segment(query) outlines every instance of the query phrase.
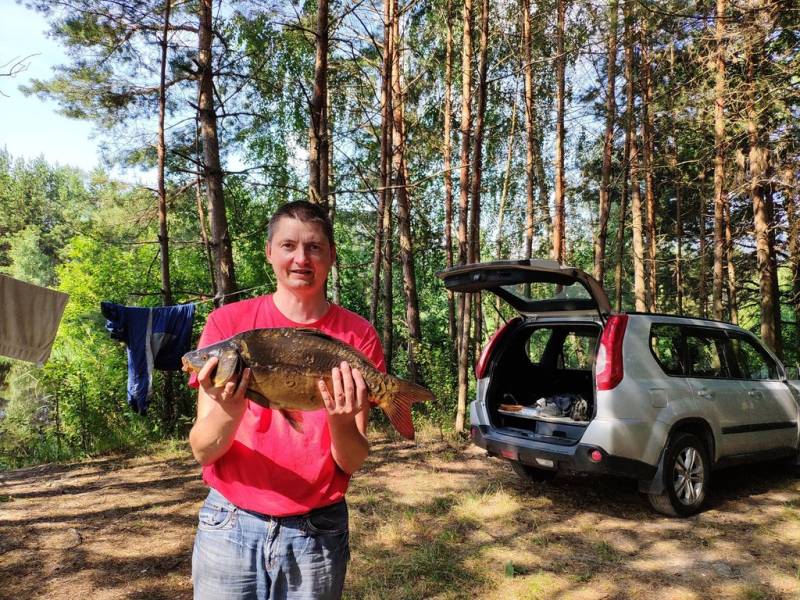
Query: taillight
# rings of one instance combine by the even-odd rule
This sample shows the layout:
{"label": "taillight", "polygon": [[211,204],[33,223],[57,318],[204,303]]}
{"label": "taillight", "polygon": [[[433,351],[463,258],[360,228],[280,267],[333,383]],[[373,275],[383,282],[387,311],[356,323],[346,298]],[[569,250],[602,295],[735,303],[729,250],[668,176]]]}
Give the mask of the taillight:
{"label": "taillight", "polygon": [[483,349],[475,367],[475,373],[476,379],[482,379],[485,375],[489,363],[489,359],[498,343],[503,336],[505,332],[521,321],[521,317],[515,317],[494,332]]}
{"label": "taillight", "polygon": [[601,338],[596,361],[596,384],[598,390],[611,390],[621,382],[624,376],[622,350],[624,336],[628,320],[628,315],[611,315],[607,321]]}

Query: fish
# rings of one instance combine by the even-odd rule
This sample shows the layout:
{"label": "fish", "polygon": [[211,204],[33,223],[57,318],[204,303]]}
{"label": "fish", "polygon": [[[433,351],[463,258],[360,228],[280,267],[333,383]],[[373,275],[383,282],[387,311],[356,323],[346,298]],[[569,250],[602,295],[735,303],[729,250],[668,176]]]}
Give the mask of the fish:
{"label": "fish", "polygon": [[406,439],[413,440],[415,435],[411,414],[412,403],[434,400],[434,396],[431,391],[422,386],[379,371],[366,356],[354,348],[318,330],[306,328],[265,328],[246,331],[214,344],[184,354],[182,358],[183,372],[198,372],[211,357],[218,357],[218,363],[211,377],[215,387],[222,387],[231,377],[239,375],[246,367],[252,371],[245,395],[248,399],[264,407],[279,410],[296,430],[302,431],[302,420],[294,411],[309,411],[325,408],[317,383],[321,378],[332,389],[331,370],[345,361],[360,371],[369,390],[369,399],[382,409],[395,429]]}

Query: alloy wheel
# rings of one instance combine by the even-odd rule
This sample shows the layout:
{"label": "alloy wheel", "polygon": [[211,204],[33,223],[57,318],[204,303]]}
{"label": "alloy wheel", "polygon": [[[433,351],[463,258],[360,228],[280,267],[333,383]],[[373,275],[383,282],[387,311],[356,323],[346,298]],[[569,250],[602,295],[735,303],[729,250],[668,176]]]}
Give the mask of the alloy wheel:
{"label": "alloy wheel", "polygon": [[705,480],[705,472],[702,458],[696,448],[688,446],[682,449],[675,460],[673,472],[673,482],[675,493],[681,503],[688,506],[693,505],[702,497]]}

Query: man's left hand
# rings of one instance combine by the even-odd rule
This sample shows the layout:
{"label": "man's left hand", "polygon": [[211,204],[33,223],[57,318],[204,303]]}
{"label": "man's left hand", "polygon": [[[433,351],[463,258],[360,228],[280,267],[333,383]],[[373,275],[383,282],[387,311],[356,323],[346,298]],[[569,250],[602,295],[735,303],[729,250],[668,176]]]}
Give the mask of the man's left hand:
{"label": "man's left hand", "polygon": [[368,402],[368,388],[359,369],[351,368],[348,362],[344,361],[338,367],[334,367],[331,372],[332,388],[332,393],[322,379],[317,383],[331,424],[352,421]]}

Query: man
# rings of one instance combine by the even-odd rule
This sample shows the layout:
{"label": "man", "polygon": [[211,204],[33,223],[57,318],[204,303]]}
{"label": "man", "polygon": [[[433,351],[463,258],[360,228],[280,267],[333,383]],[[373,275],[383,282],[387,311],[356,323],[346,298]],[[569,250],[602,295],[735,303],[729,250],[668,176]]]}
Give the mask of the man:
{"label": "man", "polygon": [[[368,389],[360,372],[344,362],[332,370],[332,390],[322,381],[317,385],[326,408],[304,413],[302,432],[298,432],[280,413],[246,400],[249,369],[217,389],[210,378],[217,361],[212,357],[198,374],[197,418],[188,438],[194,455],[203,466],[203,479],[212,488],[200,512],[191,568],[196,599],[282,598],[315,599],[340,598],[349,554],[348,512],[344,497],[351,474],[362,465],[370,452],[366,434],[369,415]],[[332,225],[322,207],[303,201],[283,205],[269,221],[265,255],[277,278],[276,293],[223,306],[210,314],[198,345],[202,347],[247,330],[266,327],[306,327],[318,329],[362,351],[380,370],[385,370],[382,348],[374,328],[363,318],[327,301],[324,286],[335,256]]]}

